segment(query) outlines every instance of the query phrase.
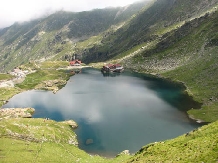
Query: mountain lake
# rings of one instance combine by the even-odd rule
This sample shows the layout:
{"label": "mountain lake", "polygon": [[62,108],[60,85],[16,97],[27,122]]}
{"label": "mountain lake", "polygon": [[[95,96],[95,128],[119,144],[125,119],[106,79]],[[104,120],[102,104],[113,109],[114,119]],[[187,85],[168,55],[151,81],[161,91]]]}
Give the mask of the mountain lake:
{"label": "mountain lake", "polygon": [[16,95],[2,108],[17,107],[31,107],[35,108],[34,118],[49,118],[58,121],[68,120],[71,119],[76,121],[79,126],[75,131],[78,139],[80,148],[91,154],[96,154],[107,157],[113,157],[125,150],[129,150],[131,154],[136,152],[143,146],[150,143],[170,139],[186,133],[202,125],[189,119],[186,113],[188,109],[199,107],[191,98],[184,94],[184,88],[175,83],[141,74],[128,71],[118,74],[103,74],[98,70],[91,68],[85,68],[78,74],[71,77],[66,86],[54,94],[50,91],[43,91],[35,90],[27,91]]}

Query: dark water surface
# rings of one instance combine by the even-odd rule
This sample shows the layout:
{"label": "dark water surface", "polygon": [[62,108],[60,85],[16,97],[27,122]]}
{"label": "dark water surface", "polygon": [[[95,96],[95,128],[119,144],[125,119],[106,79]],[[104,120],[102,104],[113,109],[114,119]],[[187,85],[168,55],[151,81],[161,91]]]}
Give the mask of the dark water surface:
{"label": "dark water surface", "polygon": [[155,79],[134,73],[126,72],[119,75],[105,76],[99,71],[94,69],[83,69],[82,73],[71,77],[66,86],[55,94],[47,91],[30,91],[24,92],[13,97],[4,107],[32,107],[36,109],[34,117],[49,118],[59,121],[71,119],[75,120],[80,125],[76,131],[77,136],[78,134],[79,147],[90,153],[111,157],[124,150],[129,149],[132,154],[145,145],[152,142],[166,140],[181,135],[198,127],[199,125],[189,120],[185,112],[186,110],[196,106],[196,104],[183,94],[181,88],[171,83],[159,79]]}

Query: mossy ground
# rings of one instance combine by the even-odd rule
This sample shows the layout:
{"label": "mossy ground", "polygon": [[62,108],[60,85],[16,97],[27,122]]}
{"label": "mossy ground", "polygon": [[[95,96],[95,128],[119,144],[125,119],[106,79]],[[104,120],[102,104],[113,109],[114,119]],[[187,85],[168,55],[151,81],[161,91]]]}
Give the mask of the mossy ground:
{"label": "mossy ground", "polygon": [[9,74],[1,74],[0,72],[0,80],[8,80],[13,78],[13,76]]}

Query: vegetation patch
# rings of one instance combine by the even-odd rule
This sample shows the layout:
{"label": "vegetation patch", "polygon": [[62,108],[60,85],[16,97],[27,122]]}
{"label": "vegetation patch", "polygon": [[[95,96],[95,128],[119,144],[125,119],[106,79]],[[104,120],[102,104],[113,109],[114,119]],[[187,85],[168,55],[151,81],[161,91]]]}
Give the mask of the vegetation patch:
{"label": "vegetation patch", "polygon": [[56,61],[48,61],[46,62],[45,62],[38,64],[38,68],[36,72],[32,73],[27,75],[25,79],[21,84],[17,84],[18,87],[25,90],[36,89],[40,89],[56,91],[61,88],[65,85],[67,80],[69,80],[70,76],[72,76],[72,74],[64,70],[57,70],[55,69],[65,67],[70,63],[61,61],[58,62]]}
{"label": "vegetation patch", "polygon": [[69,62],[65,61],[47,61],[39,63],[40,68],[43,69],[54,69],[61,68],[69,66]]}
{"label": "vegetation patch", "polygon": [[[67,67],[69,63],[65,61],[49,61],[41,63],[42,62],[34,62],[32,61],[18,67],[18,68],[22,70],[27,70],[32,73],[28,74],[23,82],[15,85],[15,87],[11,87],[11,88],[8,87],[0,88],[0,95],[1,93],[0,100],[0,106],[4,105],[7,101],[8,100],[16,94],[26,90],[36,89],[49,90],[55,92],[62,88],[73,74],[65,70],[56,70],[59,68]],[[0,78],[3,80],[8,80],[13,78],[13,76],[9,74],[0,74]]]}
{"label": "vegetation patch", "polygon": [[8,100],[16,94],[17,94],[23,91],[22,89],[16,87],[14,88],[0,88],[0,96],[1,94],[0,99],[0,106],[5,105],[3,104],[7,103]]}
{"label": "vegetation patch", "polygon": [[9,80],[13,78],[13,76],[9,74],[0,74],[0,81],[3,80]]}

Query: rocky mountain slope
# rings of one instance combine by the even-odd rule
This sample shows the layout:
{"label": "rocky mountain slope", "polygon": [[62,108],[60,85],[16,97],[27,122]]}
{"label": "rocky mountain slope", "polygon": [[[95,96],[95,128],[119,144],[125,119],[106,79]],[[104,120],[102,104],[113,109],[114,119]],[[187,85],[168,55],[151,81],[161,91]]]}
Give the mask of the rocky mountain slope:
{"label": "rocky mountain slope", "polygon": [[122,61],[124,65],[133,67],[136,71],[140,71],[148,73],[155,73],[182,83],[186,85],[188,93],[194,97],[194,99],[202,104],[201,110],[190,110],[189,113],[197,115],[198,118],[207,121],[214,121],[218,119],[217,108],[218,101],[217,97],[218,93],[217,88],[218,83],[217,76],[218,65],[217,64],[218,60],[217,53],[218,49],[217,44],[217,32],[218,12],[216,11],[205,15],[187,22],[179,28],[167,33],[163,35],[161,40],[154,44],[153,47],[143,50],[140,54],[136,55],[131,59],[125,59]]}
{"label": "rocky mountain slope", "polygon": [[90,11],[87,11],[76,13],[60,11],[47,17],[22,23],[17,23],[7,28],[0,30],[0,71],[3,72],[10,70],[16,66],[18,66],[31,60],[36,60],[52,58],[58,55],[57,59],[62,59],[62,57],[74,54],[76,50],[76,42],[84,40],[92,36],[95,36],[111,27],[112,25],[116,25],[121,23],[129,19],[133,15],[139,11],[148,1],[143,1],[125,7],[98,9]]}
{"label": "rocky mountain slope", "polygon": [[99,61],[103,61],[111,58],[129,49],[131,49],[139,45],[147,43],[154,41],[158,41],[164,39],[163,35],[169,31],[173,29],[178,28],[187,21],[189,21],[214,9],[217,4],[217,1],[193,1],[185,0],[187,1],[177,0],[158,0],[156,1],[152,1],[149,7],[145,8],[133,19],[128,23],[126,23],[123,27],[102,39],[102,44],[97,45],[92,48],[84,54],[84,60],[88,62],[93,62],[93,60]]}
{"label": "rocky mountain slope", "polygon": [[[218,76],[217,53],[218,49],[217,44],[217,24],[218,16],[217,7],[218,1],[182,1],[178,0],[174,1],[168,1],[160,0],[154,2],[149,8],[145,8],[136,18],[106,38],[102,39],[103,44],[94,46],[94,48],[91,48],[93,54],[87,53],[84,58],[87,62],[95,60],[97,61],[106,61],[109,59],[113,62],[118,62],[123,63],[124,67],[132,69],[139,72],[156,74],[159,76],[168,78],[175,81],[183,83],[187,88],[187,93],[202,105],[198,110],[190,110],[189,112],[190,116],[206,121],[214,121],[218,119],[218,112],[217,108],[218,104],[218,90]],[[192,2],[196,5],[191,6]]]}

